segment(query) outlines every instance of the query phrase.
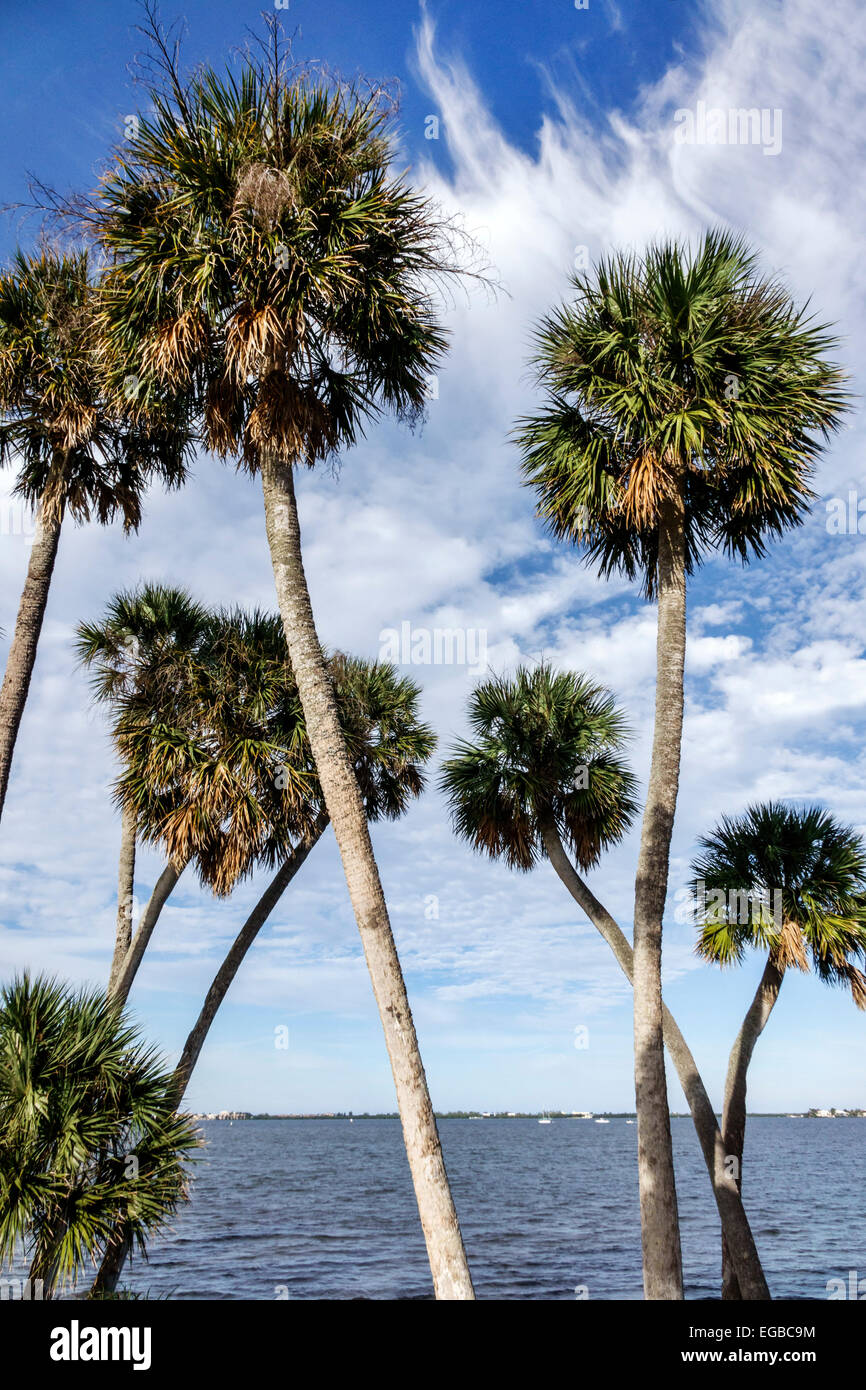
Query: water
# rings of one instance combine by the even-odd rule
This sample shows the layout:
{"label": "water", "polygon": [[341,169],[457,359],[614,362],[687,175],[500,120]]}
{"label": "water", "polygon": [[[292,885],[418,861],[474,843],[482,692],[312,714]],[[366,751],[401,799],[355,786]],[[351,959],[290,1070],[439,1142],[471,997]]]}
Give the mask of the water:
{"label": "water", "polygon": [[[207,1145],[197,1165],[192,1201],[176,1218],[173,1230],[152,1242],[149,1261],[128,1265],[123,1282],[131,1288],[177,1299],[374,1299],[431,1297],[430,1277],[398,1121],[354,1120],[203,1122]],[[569,1300],[581,1285],[590,1299],[640,1299],[640,1239],[636,1171],[636,1126],[617,1119],[604,1126],[586,1120],[560,1120],[542,1127],[534,1120],[441,1120],[441,1138],[479,1299]],[[744,1196],[773,1297],[827,1298],[827,1280],[858,1269],[866,1277],[866,1238],[862,1218],[863,1157],[866,1121],[751,1118],[747,1135]],[[690,1119],[673,1121],[687,1298],[718,1297],[720,1255],[717,1213]]]}

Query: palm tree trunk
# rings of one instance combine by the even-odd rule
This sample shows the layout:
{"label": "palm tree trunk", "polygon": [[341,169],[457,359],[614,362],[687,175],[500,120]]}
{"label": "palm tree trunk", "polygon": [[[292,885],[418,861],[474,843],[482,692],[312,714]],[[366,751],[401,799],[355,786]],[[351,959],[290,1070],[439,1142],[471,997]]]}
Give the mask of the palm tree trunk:
{"label": "palm tree trunk", "polygon": [[214,978],[197,1021],[189,1034],[173,1077],[176,1090],[175,1107],[179,1106],[214,1018],[247,952],[282,895],[323,833],[328,821],[326,817],[309,842],[298,845],[290,857],[283,863],[249,915]]}
{"label": "palm tree trunk", "polygon": [[47,516],[41,502],[36,511],[36,528],[3,681],[0,691],[0,817],[5,803],[14,749],[29,689],[58,548],[62,521],[60,513],[52,510]]}
{"label": "palm tree trunk", "polygon": [[[213,1020],[247,952],[282,895],[324,832],[328,819],[323,816],[310,841],[297,847],[292,855],[283,863],[249,915],[214,978],[197,1021],[189,1034],[172,1079],[175,1090],[174,1105],[179,1107]],[[122,1222],[112,1232],[90,1294],[94,1297],[114,1292],[132,1244],[131,1236]]]}
{"label": "palm tree trunk", "polygon": [[339,721],[334,693],[317,634],[303,565],[292,465],[266,452],[261,467],[267,533],[278,599],[292,666],[329,817],[332,822],[384,1032],[393,1075],[403,1134],[437,1299],[473,1300],[474,1290],[451,1192],[401,967],[393,937],[361,795]]}
{"label": "palm tree trunk", "polygon": [[136,847],[137,819],[134,810],[124,807],[122,815],[121,838],[118,871],[118,900],[115,947],[110,971],[108,993],[113,993],[117,978],[131,945]]}
{"label": "palm tree trunk", "polygon": [[28,1282],[32,1290],[42,1285],[41,1299],[46,1300],[54,1300],[59,1272],[61,1245],[64,1237],[68,1230],[68,1209],[69,1191],[62,1202],[61,1211],[54,1209],[53,1224],[49,1221],[41,1230],[35,1246],[28,1274]]}
{"label": "palm tree trunk", "polygon": [[162,871],[144,911],[134,938],[112,988],[109,989],[109,997],[122,1007],[126,1002],[132,984],[163,907],[174,888],[185,866],[169,862]]}
{"label": "palm tree trunk", "polygon": [[659,528],[657,670],[654,737],[635,888],[634,941],[634,1014],[635,1092],[638,1133],[638,1159],[645,1299],[679,1299],[683,1297],[681,1248],[664,1057],[661,980],[662,922],[668,883],[669,857],[678,790],[683,714],[686,607],[685,544],[682,501],[664,503]]}
{"label": "palm tree trunk", "polygon": [[[669,1010],[663,1007],[663,1036],[688,1103],[712,1185],[722,1227],[741,1286],[749,1300],[769,1300],[770,1295],[738,1186],[728,1171],[725,1161],[727,1152],[717,1120],[693,1056]],[[629,981],[633,982],[634,960],[632,948],[616,922],[579,876],[567,855],[555,825],[547,824],[542,827],[543,842],[552,866],[571,895],[608,944]]]}
{"label": "palm tree trunk", "polygon": [[28,1271],[28,1280],[31,1290],[42,1284],[41,1298],[46,1301],[54,1299],[58,1274],[59,1256],[55,1245],[50,1251],[41,1245],[37,1245]]}
{"label": "palm tree trunk", "polygon": [[[747,1115],[746,1106],[747,1072],[755,1046],[768,1020],[778,998],[785,971],[769,956],[760,983],[730,1054],[726,1080],[722,1124],[725,1156],[729,1164],[734,1160],[734,1178],[739,1193],[742,1187],[742,1166]],[[743,1284],[732,1256],[732,1252],[723,1230],[722,1241],[722,1296],[725,1301],[743,1298]]]}
{"label": "palm tree trunk", "polygon": [[89,1292],[89,1298],[98,1298],[115,1292],[119,1278],[132,1246],[132,1237],[124,1223],[119,1222],[114,1228],[106,1247],[100,1267]]}
{"label": "palm tree trunk", "polygon": [[[170,861],[162,871],[143,913],[135,936],[127,950],[121,967],[115,972],[114,964],[107,996],[122,1007],[125,1003],[145,951],[163,908],[186,865],[176,866]],[[98,1297],[115,1291],[122,1270],[132,1247],[132,1236],[123,1222],[117,1222],[107,1244],[100,1267],[90,1291],[90,1297]]]}

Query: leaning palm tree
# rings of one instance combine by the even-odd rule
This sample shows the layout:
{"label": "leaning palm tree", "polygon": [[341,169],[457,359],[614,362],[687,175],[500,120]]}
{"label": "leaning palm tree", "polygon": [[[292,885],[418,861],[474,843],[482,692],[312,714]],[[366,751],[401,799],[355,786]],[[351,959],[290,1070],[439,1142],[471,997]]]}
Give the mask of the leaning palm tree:
{"label": "leaning palm tree", "polygon": [[[204,635],[207,612],[182,589],[147,582],[136,589],[114,595],[100,621],[78,624],[75,646],[80,663],[91,672],[91,687],[95,701],[111,708],[116,725],[130,701],[137,698],[156,699],[168,678],[181,679],[181,658],[189,658]],[[109,980],[111,994],[131,945],[137,833],[135,808],[123,806],[121,818],[121,841],[118,870],[118,903],[114,951]],[[156,900],[151,905],[151,917],[156,913]]]}
{"label": "leaning palm tree", "polygon": [[[211,641],[201,644],[195,661],[182,660],[182,679],[172,686],[167,708],[165,696],[148,715],[130,708],[118,731],[118,747],[125,765],[117,790],[134,807],[143,837],[163,848],[169,861],[192,859],[202,884],[227,897],[239,880],[262,866],[276,870],[218,969],[171,1080],[174,1102],[179,1105],[217,1012],[250,947],[329,823],[310,752],[279,617],[235,612],[213,615]],[[423,767],[435,747],[434,735],[418,717],[419,689],[412,681],[398,676],[393,666],[335,655],[328,659],[343,728],[370,821],[399,818],[424,787]],[[132,1239],[120,1226],[101,1266],[95,1289],[102,1292],[115,1288]],[[150,937],[151,926],[145,914],[113,993],[125,999]]]}
{"label": "leaning palm tree", "polygon": [[[127,700],[113,734],[122,769],[116,783],[116,798],[123,811],[134,814],[140,838],[166,854],[166,870],[192,862],[202,884],[220,896],[228,896],[241,880],[261,868],[275,870],[284,890],[326,828],[329,821],[286,648],[281,619],[267,614],[219,611],[209,615],[205,634],[192,658],[182,653],[176,677]],[[418,719],[419,689],[386,664],[364,662],[338,653],[327,658],[343,731],[370,821],[401,816],[424,785],[419,766],[431,755],[435,740],[430,729]],[[113,997],[125,1000],[158,919],[149,902],[114,985]]]}
{"label": "leaning palm tree", "polygon": [[[329,667],[335,682],[342,725],[363,794],[366,814],[370,822],[399,819],[424,788],[424,766],[435,749],[435,735],[419,718],[420,689],[412,680],[398,675],[393,665],[372,663],[339,654],[330,658]],[[280,826],[274,825],[260,838],[254,853],[246,851],[244,868],[238,873],[234,854],[227,856],[236,880],[251,871],[253,862],[273,865],[279,852],[283,862],[250,914],[214,978],[198,1020],[189,1034],[175,1072],[176,1102],[180,1104],[213,1019],[249,949],[281,897],[327,827],[328,818],[320,791],[314,783],[308,790],[308,821],[299,829],[297,812],[292,817],[295,844],[287,855]],[[227,865],[210,840],[198,864],[202,882],[225,894]],[[277,787],[285,780],[277,773]]]}
{"label": "leaning palm tree", "polygon": [[[636,815],[635,782],[624,759],[626,723],[610,694],[584,676],[554,671],[544,662],[535,669],[520,668],[513,677],[491,679],[478,686],[468,702],[472,741],[461,741],[443,766],[442,785],[450,803],[456,832],[476,849],[525,873],[546,857],[569,893],[603,937],[630,982],[634,975],[634,953],[621,929],[578,872],[595,868],[605,850],[619,841]],[[737,1187],[726,1168],[721,1131],[693,1057],[672,1015],[663,1009],[664,1039],[686,1095],[712,1185],[722,1225],[747,1299],[767,1299],[769,1294],[754,1241]]]}
{"label": "leaning palm tree", "polygon": [[141,382],[142,406],[159,387],[183,390],[200,405],[203,440],[217,455],[235,457],[260,480],[278,603],[328,815],[333,823],[389,1052],[406,1147],[437,1298],[473,1298],[473,1290],[405,986],[354,769],[342,734],[333,687],[315,625],[303,564],[295,487],[295,471],[332,459],[358,439],[368,422],[386,410],[411,419],[424,410],[431,372],[446,344],[434,314],[433,277],[456,269],[451,238],[433,206],[393,172],[383,96],[293,73],[275,27],[264,59],[248,54],[238,74],[200,68],[186,81],[156,25],[151,30],[164,71],[135,132],[118,153],[97,195],[99,235],[112,264],[107,275],[104,325],[114,353]]}
{"label": "leaning palm tree", "polygon": [[[188,1077],[218,1007],[245,953],[328,823],[300,790],[316,782],[302,727],[280,622],[260,615],[213,613],[200,609],[184,591],[177,591],[173,610],[200,612],[189,646],[159,644],[156,665],[117,686],[113,694],[112,736],[123,769],[114,789],[124,820],[133,820],[140,840],[164,851],[167,862],[109,985],[108,996],[116,1005],[125,1003],[165,905],[188,862],[193,861],[201,882],[223,897],[259,864],[280,867],[250,914],[208,994],[205,1006],[184,1050],[183,1065]],[[118,1220],[109,1240],[92,1291],[94,1297],[114,1292],[133,1243],[132,1230]],[[175,1106],[182,1097],[177,1068],[168,1089]],[[86,647],[87,634],[80,635],[79,648]]]}
{"label": "leaning palm tree", "polygon": [[30,1249],[30,1281],[36,1297],[53,1298],[59,1283],[81,1276],[89,1263],[99,1260],[116,1222],[121,1219],[141,1249],[187,1197],[188,1181],[183,1161],[197,1144],[194,1128],[168,1095],[170,1074],[101,991],[75,991],[52,980],[22,976],[0,992],[0,1260],[11,1260],[22,1243]]}
{"label": "leaning palm tree", "polygon": [[92,282],[86,254],[57,255],[47,251],[31,258],[17,252],[9,269],[0,276],[0,465],[18,464],[16,494],[36,508],[36,529],[0,696],[0,815],[5,801],[14,748],[28,693],[64,517],[107,524],[118,514],[128,532],[140,524],[143,491],[155,476],[174,486],[183,479],[188,440],[179,410],[153,394],[149,411],[131,411],[120,381],[111,386],[98,326],[99,288]]}
{"label": "leaning palm tree", "polygon": [[694,251],[672,242],[652,246],[642,258],[619,253],[573,281],[575,300],[544,319],[537,332],[536,367],[546,400],[543,410],[518,424],[525,478],[536,489],[540,513],[556,535],[582,545],[586,559],[604,575],[617,571],[642,578],[644,595],[657,600],[658,628],[654,735],[635,886],[634,943],[635,1076],[645,1297],[682,1298],[682,1269],[663,1047],[661,976],[662,929],[681,756],[687,577],[716,549],[746,560],[765,553],[767,541],[801,522],[813,498],[809,483],[822,442],[839,423],[846,401],[841,374],[825,357],[835,340],[797,308],[780,282],[764,278],[743,241],[727,233],[709,232]]}
{"label": "leaning palm tree", "polygon": [[[763,975],[730,1054],[725,1087],[722,1127],[725,1151],[741,1187],[746,1124],[747,1071],[755,1048],[777,1001],[787,968],[808,971],[810,959],[816,975],[827,984],[847,986],[857,1007],[866,1010],[866,978],[855,962],[866,960],[866,846],[859,835],[821,808],[770,803],[752,806],[739,818],[724,817],[714,831],[699,840],[702,852],[692,863],[699,930],[698,953],[705,959],[722,966],[741,964],[749,947],[767,954]],[[743,1296],[728,1246],[723,1237],[723,1299]]]}

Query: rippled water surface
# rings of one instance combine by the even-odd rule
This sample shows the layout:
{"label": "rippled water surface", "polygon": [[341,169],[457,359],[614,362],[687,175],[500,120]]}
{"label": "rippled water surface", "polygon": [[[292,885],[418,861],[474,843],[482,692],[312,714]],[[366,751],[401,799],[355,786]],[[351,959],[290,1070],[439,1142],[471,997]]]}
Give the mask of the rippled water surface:
{"label": "rippled water surface", "polygon": [[[191,1203],[176,1217],[174,1230],[153,1242],[149,1263],[135,1262],[123,1279],[131,1288],[181,1299],[290,1299],[423,1298],[431,1295],[430,1277],[398,1121],[354,1120],[203,1122],[207,1145],[198,1164]],[[640,1241],[636,1173],[636,1126],[616,1119],[605,1125],[581,1119],[538,1125],[535,1120],[442,1120],[439,1124],[445,1155],[479,1298],[573,1300],[580,1285],[591,1299],[640,1298]],[[749,1124],[745,1170],[745,1199],[772,1292],[777,1297],[827,1298],[826,1281],[854,1269],[866,1276],[866,1240],[862,1212],[866,1121],[751,1118]],[[715,1207],[690,1119],[673,1120],[687,1297],[718,1296],[719,1240]]]}

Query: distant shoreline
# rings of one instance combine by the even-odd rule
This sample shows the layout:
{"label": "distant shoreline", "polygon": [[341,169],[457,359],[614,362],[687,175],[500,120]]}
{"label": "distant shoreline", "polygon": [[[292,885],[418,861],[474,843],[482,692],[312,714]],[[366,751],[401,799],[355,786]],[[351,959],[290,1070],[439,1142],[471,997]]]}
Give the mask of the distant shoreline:
{"label": "distant shoreline", "polygon": [[[297,1113],[274,1114],[231,1111],[225,1112],[192,1113],[190,1117],[198,1121],[215,1121],[284,1120],[333,1120],[337,1121],[384,1120],[399,1120],[397,1112],[364,1113],[344,1112]],[[636,1120],[636,1112],[560,1112],[552,1111],[530,1112],[435,1112],[437,1120],[472,1120],[493,1119],[537,1120],[543,1118],[554,1120]],[[866,1110],[812,1110],[805,1112],[749,1112],[750,1118],[845,1119],[866,1118]],[[690,1112],[671,1112],[671,1119],[690,1119]]]}

